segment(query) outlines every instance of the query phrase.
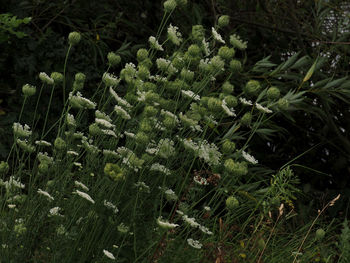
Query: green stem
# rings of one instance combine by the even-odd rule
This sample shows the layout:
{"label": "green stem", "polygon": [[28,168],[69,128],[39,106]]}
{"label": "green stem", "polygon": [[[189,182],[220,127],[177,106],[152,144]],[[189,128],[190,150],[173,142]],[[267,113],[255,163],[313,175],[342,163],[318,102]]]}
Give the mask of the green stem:
{"label": "green stem", "polygon": [[69,45],[69,47],[66,54],[64,66],[63,73],[64,77],[63,82],[63,102],[65,105],[65,96],[66,80],[66,71],[67,63],[70,51],[72,47],[72,45]]}
{"label": "green stem", "polygon": [[44,133],[47,122],[48,116],[49,113],[52,100],[55,86],[53,86],[51,92],[49,103],[48,108],[46,112],[46,115],[44,123],[42,130],[41,138],[43,138]]}

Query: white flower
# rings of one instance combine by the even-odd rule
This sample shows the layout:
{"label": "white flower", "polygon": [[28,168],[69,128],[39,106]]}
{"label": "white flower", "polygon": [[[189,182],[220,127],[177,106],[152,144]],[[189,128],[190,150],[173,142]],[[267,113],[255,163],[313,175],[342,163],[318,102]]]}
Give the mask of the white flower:
{"label": "white flower", "polygon": [[114,91],[112,87],[110,87],[109,90],[110,93],[118,103],[128,108],[129,108],[133,107],[125,100],[118,96],[118,94]]}
{"label": "white flower", "polygon": [[35,141],[35,144],[39,146],[44,146],[49,147],[53,145],[51,143],[44,140],[39,140],[41,141]]}
{"label": "white flower", "polygon": [[180,45],[180,44],[182,41],[182,36],[180,32],[178,32],[178,27],[174,26],[173,26],[170,24],[167,30],[168,36],[168,37],[172,43],[174,43],[176,45]]}
{"label": "white flower", "polygon": [[178,198],[178,197],[172,189],[168,189],[164,191],[164,195],[165,194],[167,199],[170,200],[176,201]]}
{"label": "white flower", "polygon": [[135,138],[135,134],[130,132],[125,131],[124,133],[125,135],[126,136],[130,138]]}
{"label": "white flower", "polygon": [[45,153],[39,152],[37,155],[38,160],[41,162],[45,162],[49,164],[53,163],[53,158],[47,155],[49,154],[46,151]]}
{"label": "white flower", "polygon": [[48,216],[57,216],[62,217],[64,216],[60,214],[60,212],[61,208],[59,207],[54,207],[50,209],[49,212],[50,215]]}
{"label": "white flower", "polygon": [[225,43],[225,42],[222,38],[220,34],[216,31],[214,27],[212,27],[212,32],[213,38],[219,42],[223,43],[224,45]]}
{"label": "white flower", "polygon": [[178,117],[176,115],[169,111],[162,109],[161,110],[161,115],[165,115],[170,117],[174,119],[177,124],[179,121]]}
{"label": "white flower", "polygon": [[159,227],[166,229],[172,229],[180,225],[177,224],[171,223],[170,223],[167,221],[162,220],[162,217],[159,217],[157,220],[157,225],[158,223]]}
{"label": "white flower", "polygon": [[170,60],[167,60],[163,58],[158,58],[156,61],[157,66],[159,70],[166,72],[170,75],[171,75],[177,72],[178,71],[172,64]]}
{"label": "white flower", "polygon": [[200,96],[189,90],[181,90],[181,93],[185,96],[195,100],[198,101],[201,99]]}
{"label": "white flower", "polygon": [[68,155],[77,156],[79,156],[79,153],[75,151],[69,150],[67,152]]}
{"label": "white flower", "polygon": [[69,98],[68,98],[72,107],[82,108],[87,109],[95,109],[96,107],[96,103],[93,102],[86,98],[82,97],[82,94],[79,92],[76,93],[76,95],[73,95],[73,92],[70,92],[69,94]]}
{"label": "white flower", "polygon": [[104,149],[103,151],[103,155],[107,157],[111,156],[112,157],[118,158],[119,157],[118,153],[112,150]]}
{"label": "white flower", "polygon": [[[96,110],[95,113],[95,117],[99,119],[103,119],[109,122],[112,122],[112,119],[105,113],[98,110]],[[113,90],[112,88],[112,91],[116,94]],[[112,92],[111,93],[113,96]],[[118,97],[119,99],[119,96]]]}
{"label": "white flower", "polygon": [[131,116],[121,107],[116,105],[114,108],[114,109],[118,115],[119,115],[124,119],[129,120],[127,119],[131,119]]}
{"label": "white flower", "polygon": [[100,125],[104,126],[106,128],[114,128],[115,126],[115,125],[104,119],[96,118],[95,117],[95,122]]}
{"label": "white flower", "polygon": [[13,123],[13,126],[12,126],[14,134],[17,137],[27,137],[31,136],[32,132],[31,130],[30,132],[30,128],[26,123],[23,127],[20,123]]}
{"label": "white flower", "polygon": [[84,184],[78,181],[76,181],[74,182],[76,187],[79,187],[86,191],[89,191],[89,188]]}
{"label": "white flower", "polygon": [[103,75],[102,79],[103,81],[106,85],[106,86],[110,86],[110,89],[113,85],[115,87],[119,85],[120,79],[113,75],[113,74],[105,72]]}
{"label": "white flower", "polygon": [[258,163],[258,159],[257,161],[253,156],[249,154],[244,151],[242,151],[242,155],[244,159],[253,164],[257,164]]}
{"label": "white flower", "polygon": [[204,206],[204,210],[207,211],[211,211],[211,208],[208,206]]}
{"label": "white flower", "polygon": [[207,57],[210,53],[209,47],[209,43],[205,41],[205,37],[204,39],[203,37],[202,44],[204,51],[204,52]]}
{"label": "white flower", "polygon": [[192,240],[194,239],[191,238],[187,239],[188,244],[194,248],[199,249],[203,248],[202,247],[202,245],[199,241],[195,240]]}
{"label": "white flower", "polygon": [[236,116],[235,112],[233,108],[228,108],[227,104],[225,100],[225,98],[222,102],[222,107],[227,115],[235,117]]}
{"label": "white flower", "polygon": [[200,225],[199,228],[202,232],[206,234],[211,235],[214,233],[212,232],[207,228],[204,226]]}
{"label": "white flower", "polygon": [[118,213],[119,211],[119,210],[113,203],[106,200],[105,199],[103,203],[105,207],[112,210],[114,214]]}
{"label": "white flower", "polygon": [[54,84],[54,80],[48,76],[45,72],[40,72],[39,75],[40,80],[45,83],[49,85],[53,85]]}
{"label": "white flower", "polygon": [[139,181],[134,184],[137,189],[142,192],[150,193],[150,187],[143,182]]}
{"label": "white flower", "polygon": [[163,47],[159,44],[157,40],[154,36],[150,36],[149,38],[149,42],[152,49],[153,48],[160,51],[164,51]]}
{"label": "white flower", "polygon": [[114,255],[110,252],[106,250],[103,250],[104,255],[110,259],[115,260],[115,259]]}
{"label": "white flower", "polygon": [[73,165],[77,166],[78,167],[80,168],[78,169],[83,169],[83,167],[81,163],[79,162],[73,162]]}
{"label": "white flower", "polygon": [[66,120],[68,125],[71,126],[75,127],[76,126],[76,122],[73,115],[68,113],[67,116]]}
{"label": "white flower", "polygon": [[206,179],[207,178],[202,177],[198,175],[196,177],[195,175],[193,179],[194,181],[194,182],[200,185],[209,185],[209,184]]}
{"label": "white flower", "polygon": [[8,208],[11,209],[15,208],[17,206],[14,204],[8,204]]}
{"label": "white flower", "polygon": [[182,219],[192,227],[196,228],[200,226],[200,224],[195,221],[195,218],[190,218],[186,215],[184,215],[183,214]]}
{"label": "white flower", "polygon": [[167,175],[170,175],[170,170],[165,167],[165,166],[158,163],[154,163],[154,165],[153,163],[150,169],[152,171],[158,171],[163,173]]}
{"label": "white flower", "polygon": [[117,134],[112,130],[101,129],[101,130],[103,133],[103,134],[112,136],[116,138],[118,138]]}
{"label": "white flower", "polygon": [[206,161],[209,165],[214,166],[212,165],[217,165],[220,163],[220,159],[222,154],[218,151],[218,147],[213,143],[209,144],[206,140],[202,140],[202,141],[200,144],[199,149],[198,156]]}
{"label": "white flower", "polygon": [[94,204],[96,202],[86,193],[82,192],[78,190],[77,189],[74,193],[73,191],[73,194],[76,194],[90,202]]}
{"label": "white flower", "polygon": [[252,106],[253,104],[251,100],[248,100],[244,98],[240,97],[239,99],[242,104]]}
{"label": "white flower", "polygon": [[265,113],[272,113],[272,110],[271,110],[266,107],[265,107],[258,103],[255,103],[257,109]]}
{"label": "white flower", "polygon": [[54,199],[49,193],[40,189],[38,189],[37,193],[38,193],[45,196],[46,197],[50,200],[53,201]]}

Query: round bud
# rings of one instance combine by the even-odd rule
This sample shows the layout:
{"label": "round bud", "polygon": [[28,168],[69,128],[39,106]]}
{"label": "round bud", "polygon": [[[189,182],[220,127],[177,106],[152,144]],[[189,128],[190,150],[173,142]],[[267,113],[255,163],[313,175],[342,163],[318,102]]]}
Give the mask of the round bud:
{"label": "round bud", "polygon": [[230,82],[226,81],[222,86],[222,91],[227,94],[231,94],[234,90],[234,87]]}
{"label": "round bud", "polygon": [[147,106],[145,107],[143,112],[146,117],[153,117],[157,115],[158,111],[155,107],[151,106]]}
{"label": "round bud", "polygon": [[213,73],[217,73],[223,70],[224,70],[225,63],[221,58],[220,56],[215,56],[211,59],[210,64],[210,69],[212,72]]}
{"label": "round bud", "polygon": [[79,73],[75,74],[75,81],[80,83],[84,83],[86,78],[86,75],[82,73]]}
{"label": "round bud", "polygon": [[231,141],[226,139],[222,145],[222,147],[221,148],[223,153],[228,154],[232,154],[234,151],[236,147],[235,143]]}
{"label": "round bud", "polygon": [[152,67],[153,63],[151,59],[147,58],[138,64],[140,65],[138,66],[144,66],[149,69]]}
{"label": "round bud", "polygon": [[118,65],[121,61],[121,57],[115,53],[113,52],[109,52],[107,55],[108,62],[109,66],[113,67]]}
{"label": "round bud", "polygon": [[187,82],[191,82],[193,80],[194,76],[194,72],[192,71],[186,70],[188,69],[183,68],[181,71],[180,76]]}
{"label": "round bud", "polygon": [[227,97],[226,95],[224,99],[228,107],[231,108],[236,107],[238,105],[238,101],[236,97],[231,95],[228,95]]}
{"label": "round bud", "polygon": [[240,176],[245,175],[248,173],[248,168],[246,163],[244,162],[236,162],[231,159],[227,159],[224,163],[225,170],[232,175],[236,176]]}
{"label": "round bud", "polygon": [[195,41],[200,42],[204,39],[205,35],[205,31],[203,26],[201,25],[196,25],[192,26],[192,37]]}
{"label": "round bud", "polygon": [[287,110],[289,107],[289,101],[287,99],[283,98],[279,99],[277,104],[279,109],[282,110]]}
{"label": "round bud", "polygon": [[50,77],[53,79],[55,84],[58,84],[63,82],[64,78],[63,74],[58,72],[52,72]]}
{"label": "round bud", "polygon": [[54,145],[55,149],[60,150],[65,150],[66,148],[66,143],[62,138],[58,137],[57,137],[54,142]]}
{"label": "round bud", "polygon": [[189,46],[188,49],[188,54],[192,57],[196,57],[200,55],[201,51],[200,47],[198,45],[194,44],[193,44]]}
{"label": "round bud", "polygon": [[36,92],[36,87],[32,85],[28,84],[26,84],[22,87],[22,91],[24,95],[28,97],[34,95]]}
{"label": "round bud", "polygon": [[208,104],[208,108],[212,111],[220,111],[222,107],[222,102],[221,100],[217,98],[211,97],[210,99],[209,97]]}
{"label": "round bud", "polygon": [[228,25],[229,24],[229,20],[230,20],[228,15],[223,15],[219,17],[218,22],[218,26],[220,27],[224,27]]}
{"label": "round bud", "polygon": [[233,58],[235,54],[235,50],[232,48],[230,48],[226,46],[221,46],[223,47],[220,47],[218,51],[218,55],[222,58],[226,60],[229,60]]}
{"label": "round bud", "polygon": [[270,87],[267,91],[267,98],[270,100],[275,100],[279,98],[280,96],[280,92],[278,88],[273,86],[274,87]]}
{"label": "round bud", "polygon": [[315,236],[316,234],[316,239],[319,240],[323,239],[326,233],[322,228],[318,228],[320,229],[317,229],[316,233]]}
{"label": "round bud", "polygon": [[229,196],[226,200],[226,206],[228,210],[232,211],[238,207],[239,206],[239,202],[236,197],[232,196]]}
{"label": "round bud", "polygon": [[149,54],[147,50],[143,48],[142,48],[138,50],[137,53],[137,60],[140,62],[145,61],[143,60],[147,59]]}
{"label": "round bud", "polygon": [[150,121],[146,120],[148,119],[143,119],[140,124],[139,126],[139,130],[144,132],[148,133],[154,130],[154,128],[151,124]]}
{"label": "round bud", "polygon": [[150,75],[150,71],[149,70],[146,66],[140,65],[138,68],[137,76],[142,80],[144,80],[148,79]]}
{"label": "round bud", "polygon": [[79,43],[81,39],[81,37],[80,33],[74,31],[74,32],[69,33],[68,40],[69,44],[71,45],[75,45]]}
{"label": "round bud", "polygon": [[89,125],[89,133],[91,136],[95,136],[102,135],[103,133],[99,127],[97,123],[92,123],[94,124]]}
{"label": "round bud", "polygon": [[166,115],[163,120],[163,122],[162,122],[165,127],[170,130],[174,129],[175,128],[177,123],[176,124],[176,120],[173,117],[169,116]]}
{"label": "round bud", "polygon": [[250,112],[246,112],[242,117],[240,121],[240,123],[244,126],[249,126],[251,122],[252,118],[252,114]]}
{"label": "round bud", "polygon": [[258,95],[259,90],[260,92],[261,87],[259,82],[255,80],[251,80],[247,82],[243,89],[244,93],[248,96],[253,96]]}
{"label": "round bud", "polygon": [[45,174],[49,171],[49,167],[48,163],[44,162],[45,163],[40,163],[38,166],[38,171],[43,174]]}
{"label": "round bud", "polygon": [[7,172],[9,171],[9,166],[7,162],[1,161],[0,164],[0,175],[4,175],[8,173]]}
{"label": "round bud", "polygon": [[117,181],[124,180],[125,178],[124,173],[123,175],[123,170],[116,164],[110,163],[106,163],[105,167],[104,168],[104,173],[107,177],[108,176],[115,181]]}
{"label": "round bud", "polygon": [[242,69],[242,65],[240,61],[235,59],[234,59],[230,61],[230,63],[229,67],[232,73],[240,72]]}
{"label": "round bud", "polygon": [[146,146],[149,142],[150,140],[146,133],[145,133],[141,131],[139,133],[138,131],[136,135],[135,136],[135,140],[137,143],[141,145],[145,145]]}
{"label": "round bud", "polygon": [[164,7],[165,12],[171,13],[169,12],[171,12],[176,8],[177,4],[175,0],[168,0],[166,1],[165,1],[163,5]]}

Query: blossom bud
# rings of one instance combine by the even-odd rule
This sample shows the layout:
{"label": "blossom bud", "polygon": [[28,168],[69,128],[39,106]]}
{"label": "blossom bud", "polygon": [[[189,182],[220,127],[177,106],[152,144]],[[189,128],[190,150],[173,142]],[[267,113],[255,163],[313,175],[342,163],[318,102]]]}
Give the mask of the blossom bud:
{"label": "blossom bud", "polygon": [[289,106],[289,101],[287,99],[283,98],[279,99],[277,104],[279,109],[282,110],[287,110]]}
{"label": "blossom bud", "polygon": [[210,99],[209,97],[208,104],[208,108],[212,111],[220,111],[222,107],[222,102],[221,100],[217,98],[211,97]]}
{"label": "blossom bud", "polygon": [[104,168],[104,174],[108,176],[115,181],[117,181],[124,180],[125,178],[124,173],[123,175],[123,170],[116,164],[110,163],[106,163],[105,167]]}
{"label": "blossom bud", "polygon": [[224,166],[227,172],[235,176],[239,176],[246,175],[248,172],[247,164],[244,162],[236,162],[231,159],[226,159],[224,163]]}
{"label": "blossom bud", "polygon": [[242,117],[240,121],[243,126],[249,126],[251,122],[252,118],[252,114],[250,112],[246,112]]}
{"label": "blossom bud", "polygon": [[201,51],[200,47],[198,45],[194,44],[190,45],[188,48],[188,52],[190,56],[195,57],[200,55]]}
{"label": "blossom bud", "polygon": [[227,97],[226,95],[224,99],[228,107],[231,108],[236,107],[238,105],[238,101],[236,97],[231,95],[228,95]]}
{"label": "blossom bud", "polygon": [[201,25],[196,25],[192,26],[192,37],[195,41],[200,42],[204,39],[205,35],[205,31],[203,26]]}
{"label": "blossom bud", "polygon": [[319,228],[318,230],[317,228],[316,235],[316,239],[319,240],[323,239],[325,235],[326,232],[321,228]]}
{"label": "blossom bud", "polygon": [[54,84],[54,80],[48,76],[45,72],[41,72],[40,74],[39,72],[39,77],[42,82],[48,84],[48,85],[52,85]]}
{"label": "blossom bud", "polygon": [[218,26],[220,27],[224,27],[228,25],[229,23],[230,18],[229,17],[228,15],[223,15],[219,17],[218,22]]}
{"label": "blossom bud", "polygon": [[66,142],[62,139],[63,138],[57,137],[54,142],[54,145],[55,149],[60,150],[58,151],[65,150],[67,145],[66,146]]}
{"label": "blossom bud", "polygon": [[135,136],[135,141],[140,145],[144,145],[144,146],[148,144],[150,140],[148,135],[145,133],[141,131],[139,133],[138,131],[136,135]]}
{"label": "blossom bud", "polygon": [[118,65],[121,61],[121,57],[115,53],[113,52],[109,52],[107,55],[108,62],[109,66],[113,67]]}
{"label": "blossom bud", "polygon": [[148,133],[146,132],[150,132],[154,130],[154,128],[151,124],[149,120],[145,119],[143,119],[140,124],[139,126],[139,130]]}
{"label": "blossom bud", "polygon": [[222,148],[222,152],[226,154],[232,154],[236,147],[235,143],[231,141],[226,139],[222,145],[221,150]]}
{"label": "blossom bud", "polygon": [[225,62],[219,57],[221,56],[214,56],[210,61],[210,67],[212,72],[214,73],[218,73],[220,71],[224,70]]}
{"label": "blossom bud", "polygon": [[0,175],[4,175],[8,173],[7,172],[9,171],[9,166],[7,162],[1,161],[0,164]]}
{"label": "blossom bud", "polygon": [[97,123],[92,123],[94,124],[89,125],[89,133],[91,136],[95,136],[102,135],[103,133],[99,127]]}
{"label": "blossom bud", "polygon": [[187,82],[191,82],[193,80],[194,76],[194,72],[188,70],[184,68],[181,71],[180,76]]}
{"label": "blossom bud", "polygon": [[50,77],[53,79],[55,84],[58,84],[63,82],[64,78],[63,74],[62,74],[58,72],[52,72]]}
{"label": "blossom bud", "polygon": [[166,1],[165,1],[163,5],[164,7],[165,12],[171,13],[169,12],[171,12],[176,8],[177,4],[175,0],[168,0]]}
{"label": "blossom bud", "polygon": [[229,196],[226,200],[226,206],[228,210],[232,211],[239,206],[239,202],[236,197],[232,196]]}
{"label": "blossom bud", "polygon": [[230,61],[230,63],[229,67],[232,73],[240,72],[242,69],[242,65],[240,61],[235,59],[234,59]]}
{"label": "blossom bud", "polygon": [[45,163],[40,163],[38,166],[38,171],[43,174],[46,174],[48,172],[49,168],[49,166],[47,162],[43,162]]}
{"label": "blossom bud", "polygon": [[143,60],[147,59],[149,54],[147,50],[143,48],[142,48],[138,50],[137,53],[137,60],[140,62],[145,61]]}
{"label": "blossom bud", "polygon": [[86,78],[86,75],[82,73],[79,73],[75,74],[75,81],[77,82],[84,83]]}
{"label": "blossom bud", "polygon": [[146,117],[155,117],[153,116],[157,115],[158,111],[155,107],[151,106],[147,106],[145,107],[143,112]]}
{"label": "blossom bud", "polygon": [[222,58],[226,60],[229,60],[233,58],[235,54],[235,50],[232,48],[230,48],[226,46],[221,46],[223,47],[220,47],[218,51],[218,55]]}
{"label": "blossom bud", "polygon": [[260,83],[258,81],[254,80],[251,80],[247,82],[243,89],[244,93],[249,96],[256,95],[257,95],[261,88]]}
{"label": "blossom bud", "polygon": [[164,116],[163,122],[162,122],[165,127],[170,130],[171,130],[175,128],[177,124],[175,119],[173,117],[169,116]]}
{"label": "blossom bud", "polygon": [[278,88],[273,86],[271,87],[267,90],[267,98],[270,100],[274,100],[279,98],[280,94],[280,92]]}
{"label": "blossom bud", "polygon": [[149,69],[152,67],[153,63],[151,59],[147,58],[138,64],[140,65],[138,66],[144,66]]}
{"label": "blossom bud", "polygon": [[80,42],[81,38],[81,37],[80,33],[76,32],[71,32],[70,34],[69,32],[68,40],[69,44],[73,46],[74,45],[78,44]]}
{"label": "blossom bud", "polygon": [[232,46],[240,50],[245,50],[247,47],[247,43],[246,41],[242,41],[238,35],[234,34],[230,36],[230,42]]}
{"label": "blossom bud", "polygon": [[34,95],[36,92],[36,87],[32,85],[28,84],[26,84],[22,87],[22,91],[24,95],[28,97]]}
{"label": "blossom bud", "polygon": [[146,66],[140,65],[138,69],[137,75],[141,80],[145,80],[149,78],[150,74],[150,72],[148,68]]}
{"label": "blossom bud", "polygon": [[227,94],[231,94],[234,90],[234,87],[230,82],[226,81],[222,86],[222,91]]}

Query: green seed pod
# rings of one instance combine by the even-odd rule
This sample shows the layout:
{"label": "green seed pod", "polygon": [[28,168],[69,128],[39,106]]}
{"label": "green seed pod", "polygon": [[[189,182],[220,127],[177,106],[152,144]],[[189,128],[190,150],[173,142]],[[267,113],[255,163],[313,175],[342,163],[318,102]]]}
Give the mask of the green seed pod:
{"label": "green seed pod", "polygon": [[322,228],[321,228],[317,229],[317,230],[315,235],[317,240],[320,240],[324,238],[326,233]]}
{"label": "green seed pod", "polygon": [[163,5],[164,7],[165,12],[169,13],[173,11],[176,8],[177,4],[175,0],[169,0],[165,1]]}
{"label": "green seed pod", "polygon": [[118,65],[121,61],[121,57],[115,53],[114,52],[110,52],[107,54],[107,58],[109,66],[113,67]]}
{"label": "green seed pod", "polygon": [[215,112],[216,111],[220,111],[222,107],[222,102],[221,100],[217,98],[211,97],[210,99],[209,97],[208,103],[208,107],[210,110]]}
{"label": "green seed pod", "polygon": [[227,159],[224,164],[225,170],[229,173],[234,176],[242,176],[247,174],[248,172],[248,168],[246,163],[244,162],[236,162],[231,159]]}
{"label": "green seed pod", "polygon": [[236,197],[232,196],[229,196],[226,200],[226,206],[228,210],[232,211],[238,207],[239,206],[239,202]]}
{"label": "green seed pod", "polygon": [[59,84],[63,82],[64,78],[63,74],[62,74],[58,72],[52,72],[50,77],[53,79],[55,84]]}
{"label": "green seed pod", "polygon": [[252,114],[250,112],[246,112],[242,117],[240,121],[240,123],[244,126],[249,126],[251,122],[252,118]]}
{"label": "green seed pod", "polygon": [[218,55],[225,60],[227,60],[227,61],[233,58],[235,54],[235,50],[232,48],[230,48],[226,46],[221,46],[223,47],[220,47],[218,51]]}
{"label": "green seed pod", "polygon": [[189,46],[188,49],[188,54],[192,57],[196,57],[201,55],[201,50],[199,46],[195,44],[193,44]]}
{"label": "green seed pod", "polygon": [[289,107],[289,101],[287,99],[283,98],[279,99],[277,104],[279,109],[282,110],[287,110]]}
{"label": "green seed pod", "polygon": [[139,130],[144,132],[147,133],[148,133],[154,130],[154,127],[153,127],[148,119],[143,119],[140,124],[139,126]]}
{"label": "green seed pod", "polygon": [[137,143],[143,146],[146,146],[149,142],[150,140],[147,134],[141,131],[140,131],[135,135],[135,139]]}
{"label": "green seed pod", "polygon": [[26,84],[22,87],[22,91],[24,95],[28,97],[34,95],[36,92],[36,87],[32,85],[28,84]]}
{"label": "green seed pod", "polygon": [[280,92],[278,88],[276,87],[270,87],[267,91],[267,98],[270,100],[275,100],[279,98],[280,96]]}
{"label": "green seed pod", "polygon": [[228,95],[227,97],[226,95],[224,99],[226,103],[229,108],[233,108],[237,106],[238,105],[238,101],[236,97],[231,95]]}
{"label": "green seed pod", "polygon": [[209,67],[210,67],[211,72],[215,74],[219,72],[224,70],[225,63],[221,58],[220,56],[215,56],[211,59],[210,63]]}
{"label": "green seed pod", "polygon": [[242,65],[240,61],[235,59],[234,59],[230,61],[230,65],[229,67],[232,73],[240,72],[242,69]]}
{"label": "green seed pod", "polygon": [[259,82],[255,80],[252,80],[248,81],[243,89],[244,93],[248,96],[254,96],[258,95],[259,91],[260,91],[261,87]]}
{"label": "green seed pod", "polygon": [[222,86],[222,91],[227,94],[229,94],[233,93],[234,89],[234,84],[233,86],[230,82],[226,81]]}
{"label": "green seed pod", "polygon": [[229,23],[230,19],[228,15],[223,15],[219,17],[218,22],[218,26],[222,28],[223,27],[227,26]]}
{"label": "green seed pod", "polygon": [[68,37],[68,40],[69,44],[73,46],[74,45],[78,44],[80,42],[81,38],[81,37],[80,33],[76,32],[71,32]]}
{"label": "green seed pod", "polygon": [[60,151],[62,150],[62,151],[66,149],[66,143],[62,138],[58,137],[57,137],[54,142],[54,145],[55,149],[56,149]]}
{"label": "green seed pod", "polygon": [[148,58],[149,54],[149,53],[146,49],[142,48],[138,50],[137,53],[137,59],[140,63],[141,62]]}
{"label": "green seed pod", "polygon": [[0,164],[0,175],[4,175],[8,173],[7,172],[9,171],[9,166],[7,162],[1,161]]}
{"label": "green seed pod", "polygon": [[82,90],[84,86],[84,82],[76,82],[76,80],[73,84],[73,88],[72,86],[73,91],[78,91]]}
{"label": "green seed pod", "polygon": [[232,154],[234,151],[236,147],[235,143],[227,139],[226,139],[222,145],[221,149],[224,154]]}
{"label": "green seed pod", "polygon": [[192,26],[192,37],[195,41],[200,42],[204,39],[205,35],[205,31],[203,26],[201,25],[196,25]]}
{"label": "green seed pod", "polygon": [[146,106],[144,109],[143,114],[147,117],[153,117],[157,115],[158,111],[154,106]]}

